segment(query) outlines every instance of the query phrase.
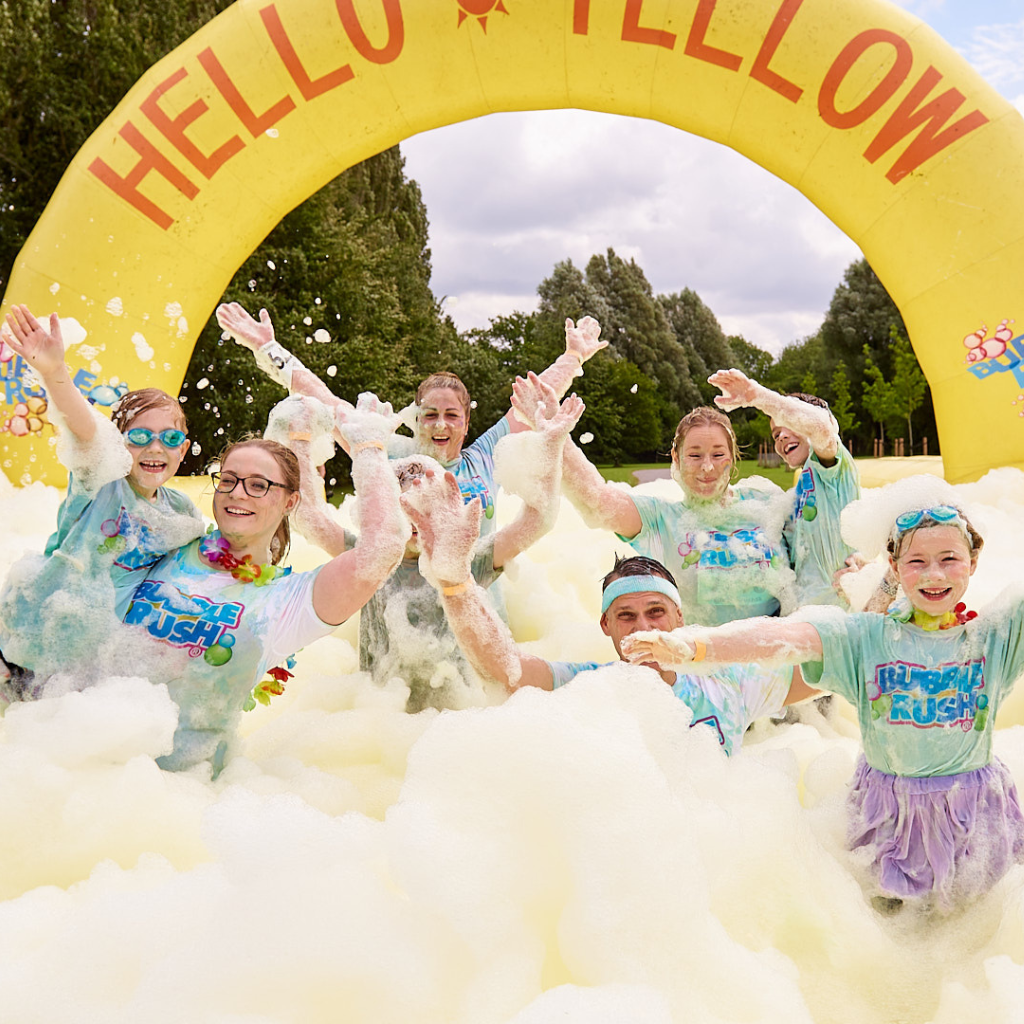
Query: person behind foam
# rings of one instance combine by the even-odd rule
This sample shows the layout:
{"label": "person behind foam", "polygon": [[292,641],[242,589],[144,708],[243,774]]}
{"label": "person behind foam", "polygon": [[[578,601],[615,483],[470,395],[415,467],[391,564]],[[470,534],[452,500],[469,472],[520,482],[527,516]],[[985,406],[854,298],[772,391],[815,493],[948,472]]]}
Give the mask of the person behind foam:
{"label": "person behind foam", "polygon": [[[371,673],[376,683],[383,684],[398,676],[411,688],[406,710],[414,712],[427,707],[452,708],[466,705],[474,679],[450,629],[438,594],[419,572],[419,537],[413,528],[401,562],[361,610],[359,632],[360,669]],[[524,503],[515,520],[494,533],[479,539],[474,548],[470,571],[482,587],[488,588],[507,564],[551,529],[557,516],[562,446],[585,407],[575,395],[560,404],[556,400],[545,408],[536,434],[542,445],[532,453],[531,468],[536,486],[523,495]],[[294,522],[301,535],[334,556],[357,542],[357,537],[335,520],[318,484],[314,466],[326,452],[313,453],[325,441],[323,407],[315,398],[291,397],[278,404],[271,414],[267,432],[287,441],[300,460],[303,500]],[[412,456],[390,462],[403,493],[429,471],[443,474],[442,466],[429,456]]]}
{"label": "person behind foam", "polygon": [[717,624],[755,615],[773,615],[793,609],[793,575],[788,548],[781,532],[789,509],[782,491],[771,484],[730,483],[740,453],[729,418],[717,409],[699,406],[680,420],[672,446],[672,477],[682,490],[678,500],[637,493],[631,488],[607,482],[573,442],[566,446],[562,489],[589,526],[613,530],[636,551],[665,564],[677,580],[685,618],[688,622]]}
{"label": "person behind foam", "polygon": [[[494,614],[469,568],[479,506],[475,503],[463,507],[450,474],[441,479],[429,473],[402,496],[402,504],[418,530],[427,565],[427,577],[440,592],[449,623],[469,661],[481,677],[501,683],[510,692],[527,685],[549,690],[562,686],[578,674],[603,666],[596,662],[577,663],[550,661],[526,653],[515,644],[507,626]],[[787,667],[764,670],[753,664],[724,668],[712,676],[682,675],[649,658],[644,664],[655,672],[693,712],[692,724],[711,727],[727,754],[739,749],[744,731],[755,718],[776,712],[786,703],[815,695],[803,683],[798,670]],[[641,556],[618,560],[603,581],[601,628],[610,639],[621,662],[623,640],[638,630],[671,630],[683,624],[680,597],[670,572],[657,561]]]}
{"label": "person behind foam", "polygon": [[[880,911],[892,911],[908,900],[945,909],[987,891],[1013,864],[1024,862],[1024,821],[1012,776],[991,750],[996,712],[1024,668],[1024,598],[1018,588],[979,618],[961,602],[984,542],[960,507],[952,501],[923,507],[919,501],[905,506],[893,521],[887,547],[890,564],[909,603],[895,606],[887,613],[840,614],[837,610],[815,609],[806,613],[808,621],[762,619],[719,629],[682,629],[667,633],[637,633],[623,645],[628,659],[684,665],[696,660],[717,664],[754,659],[802,663],[808,679],[847,698],[857,710],[864,748],[848,794],[848,846],[870,853],[870,890]],[[847,515],[856,518],[872,513],[865,499],[850,505]]]}
{"label": "person behind foam", "polygon": [[399,507],[397,484],[386,457],[386,441],[399,421],[388,405],[365,393],[340,427],[353,457],[353,480],[365,513],[359,543],[313,571],[293,573],[280,565],[290,542],[289,516],[300,504],[300,470],[295,454],[275,441],[253,436],[227,446],[214,473],[213,513],[218,529],[162,558],[137,588],[124,622],[181,653],[165,681],[180,714],[172,753],[157,760],[161,767],[178,771],[209,760],[216,775],[229,755],[237,721],[265,673],[314,640],[327,634],[361,608],[401,558],[409,527]]}
{"label": "person behind foam", "polygon": [[715,398],[716,405],[726,411],[752,406],[767,415],[776,452],[790,469],[799,471],[794,491],[792,512],[783,529],[796,575],[796,603],[847,605],[843,593],[832,584],[835,573],[843,569],[854,550],[842,540],[840,519],[843,508],[860,497],[859,477],[854,460],[840,439],[838,425],[825,400],[801,392],[783,396],[753,381],[737,369],[717,371],[708,380],[723,392]]}
{"label": "person behind foam", "polygon": [[[480,525],[484,534],[495,530],[494,503],[496,493],[493,452],[497,443],[505,434],[527,429],[509,413],[464,448],[469,426],[472,404],[468,390],[456,374],[446,371],[432,374],[420,383],[415,397],[415,440],[419,453],[429,455],[454,474],[466,501],[478,497],[485,511]],[[218,305],[216,312],[219,325],[239,343],[253,351],[258,365],[293,395],[306,395],[316,398],[332,409],[345,404],[312,372],[275,340],[273,326],[266,310],[261,308],[258,322],[237,302]],[[565,325],[565,352],[539,376],[562,398],[574,377],[582,374],[582,364],[609,343],[599,340],[600,325],[592,317],[583,317],[577,324],[568,318]]]}
{"label": "person behind foam", "polygon": [[50,413],[60,428],[57,453],[70,472],[67,493],[59,509],[57,528],[47,542],[42,556],[29,556],[13,568],[0,595],[0,651],[10,674],[5,697],[19,699],[33,686],[32,673],[42,677],[69,666],[83,673],[106,635],[115,629],[144,573],[167,552],[203,533],[202,516],[187,496],[164,485],[176,474],[189,443],[184,412],[175,398],[153,387],[126,393],[114,407],[110,421],[96,412],[74,384],[65,360],[60,321],[56,314],[41,324],[24,305],[16,305],[7,316],[7,343],[34,369],[47,393]]}

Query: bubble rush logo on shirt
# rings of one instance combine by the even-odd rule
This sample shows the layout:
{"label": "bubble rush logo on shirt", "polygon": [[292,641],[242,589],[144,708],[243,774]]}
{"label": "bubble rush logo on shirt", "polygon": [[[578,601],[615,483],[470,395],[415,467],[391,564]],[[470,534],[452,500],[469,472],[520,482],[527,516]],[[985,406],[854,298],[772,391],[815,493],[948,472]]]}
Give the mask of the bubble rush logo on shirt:
{"label": "bubble rush logo on shirt", "polygon": [[729,533],[709,531],[700,534],[688,533],[678,547],[678,552],[686,567],[699,562],[702,568],[726,569],[770,566],[776,560],[776,553],[761,530],[750,528],[745,528]]}
{"label": "bubble rush logo on shirt", "polygon": [[794,519],[803,519],[808,522],[813,521],[817,515],[815,488],[813,474],[810,469],[804,469],[799,478],[795,490],[795,496]]}
{"label": "bubble rush logo on shirt", "polygon": [[157,580],[146,580],[136,590],[134,599],[125,620],[126,624],[143,626],[152,637],[177,647],[188,648],[190,656],[198,657],[208,649],[218,645],[228,649],[233,645],[233,637],[226,636],[226,631],[238,627],[245,605],[239,602],[216,603],[202,596],[188,595]]}
{"label": "bubble rush logo on shirt", "polygon": [[984,657],[965,663],[953,663],[931,668],[897,661],[877,666],[874,680],[868,683],[867,694],[872,704],[872,717],[876,720],[884,716],[893,725],[911,725],[918,728],[949,727],[958,726],[965,732],[974,728],[983,729],[987,718],[988,696],[978,692],[984,688]]}
{"label": "bubble rush logo on shirt", "polygon": [[460,481],[459,485],[463,500],[467,504],[475,497],[479,497],[484,514],[487,519],[492,518],[494,513],[494,504],[490,497],[486,484],[479,476],[473,476],[467,481]]}
{"label": "bubble rush logo on shirt", "polygon": [[145,521],[130,512],[122,506],[117,517],[103,521],[100,528],[105,539],[98,547],[99,552],[112,551],[116,554],[114,565],[127,570],[135,570],[149,567],[157,562],[164,552],[153,550],[153,532]]}

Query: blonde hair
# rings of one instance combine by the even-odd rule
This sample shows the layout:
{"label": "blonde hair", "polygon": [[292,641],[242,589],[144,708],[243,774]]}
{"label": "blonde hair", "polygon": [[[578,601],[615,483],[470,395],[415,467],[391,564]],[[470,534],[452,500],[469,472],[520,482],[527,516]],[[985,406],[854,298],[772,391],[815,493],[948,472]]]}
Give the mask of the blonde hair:
{"label": "blonde hair", "polygon": [[[244,436],[238,440],[228,444],[221,453],[218,460],[222,468],[228,455],[234,451],[243,448],[257,448],[266,452],[275,458],[283,478],[280,482],[292,493],[300,492],[301,476],[298,458],[289,448],[275,441],[267,439],[255,433]],[[284,516],[278,526],[271,543],[271,562],[276,565],[285,557],[290,546],[290,529],[288,517]]]}
{"label": "blonde hair", "polygon": [[732,466],[735,468],[740,458],[738,443],[730,420],[724,413],[717,409],[707,406],[694,408],[679,421],[672,445],[672,452],[676,452],[685,441],[686,434],[692,429],[699,427],[721,427],[727,435]]}
{"label": "blonde hair", "polygon": [[181,430],[187,434],[187,423],[184,411],[178,400],[162,390],[155,388],[144,388],[128,392],[117,401],[112,409],[111,420],[120,433],[124,433],[129,430],[135,417],[152,409],[165,408],[172,410]]}

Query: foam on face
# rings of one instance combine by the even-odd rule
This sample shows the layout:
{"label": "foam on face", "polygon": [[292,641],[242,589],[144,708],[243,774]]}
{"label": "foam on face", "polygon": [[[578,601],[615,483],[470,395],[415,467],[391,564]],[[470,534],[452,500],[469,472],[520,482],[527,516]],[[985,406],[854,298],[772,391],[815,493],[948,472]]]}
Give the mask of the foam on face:
{"label": "foam on face", "polygon": [[[163,689],[132,676],[10,711],[0,722],[0,986],[4,1019],[48,1022],[226,1020],[270,1022],[350,1022],[563,1023],[711,1021],[999,1024],[1015,1020],[1023,983],[1024,869],[1015,869],[987,896],[950,918],[882,917],[867,904],[845,838],[844,794],[859,747],[847,708],[829,724],[758,725],[739,755],[726,760],[710,728],[690,726],[690,711],[647,669],[617,667],[582,676],[555,694],[523,690],[498,707],[406,715],[407,689],[398,681],[379,688],[356,670],[355,621],[304,651],[285,695],[243,717],[241,753],[213,784],[202,770],[170,775],[153,764],[173,731],[173,709]],[[564,508],[555,531],[524,556],[508,592],[512,628],[540,656],[607,661],[615,656],[598,627],[601,579],[622,544]],[[1003,470],[977,484],[953,489],[985,523],[986,544],[967,600],[978,609],[1024,570],[1016,527],[1024,514],[1024,474]],[[57,493],[38,486],[0,499],[6,533],[0,540],[0,576],[30,544],[40,549],[53,522]],[[1023,701],[1013,694],[1000,713],[995,749],[1024,785]],[[296,563],[318,557],[297,540]],[[498,502],[499,522],[514,514],[511,501]]]}

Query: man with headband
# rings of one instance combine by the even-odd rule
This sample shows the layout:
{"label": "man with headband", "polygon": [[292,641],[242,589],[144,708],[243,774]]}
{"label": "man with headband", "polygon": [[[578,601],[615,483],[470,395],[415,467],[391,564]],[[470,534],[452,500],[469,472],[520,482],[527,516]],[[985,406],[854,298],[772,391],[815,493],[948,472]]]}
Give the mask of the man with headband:
{"label": "man with headband", "polygon": [[[565,684],[582,672],[604,667],[600,662],[552,662],[524,652],[516,645],[506,625],[492,611],[469,569],[480,511],[478,503],[462,504],[453,478],[428,474],[402,495],[402,504],[419,533],[424,575],[440,591],[448,622],[469,662],[481,677],[503,684],[511,692],[525,685],[551,690]],[[683,674],[646,662],[693,711],[691,726],[701,724],[712,728],[727,754],[738,749],[748,725],[757,718],[776,713],[785,705],[818,693],[804,684],[798,669],[788,666],[766,669],[756,665],[719,666],[713,674]],[[679,595],[670,571],[653,559],[639,556],[618,560],[604,579],[601,626],[622,662],[621,641],[633,632],[644,630],[672,631],[683,624]]]}

